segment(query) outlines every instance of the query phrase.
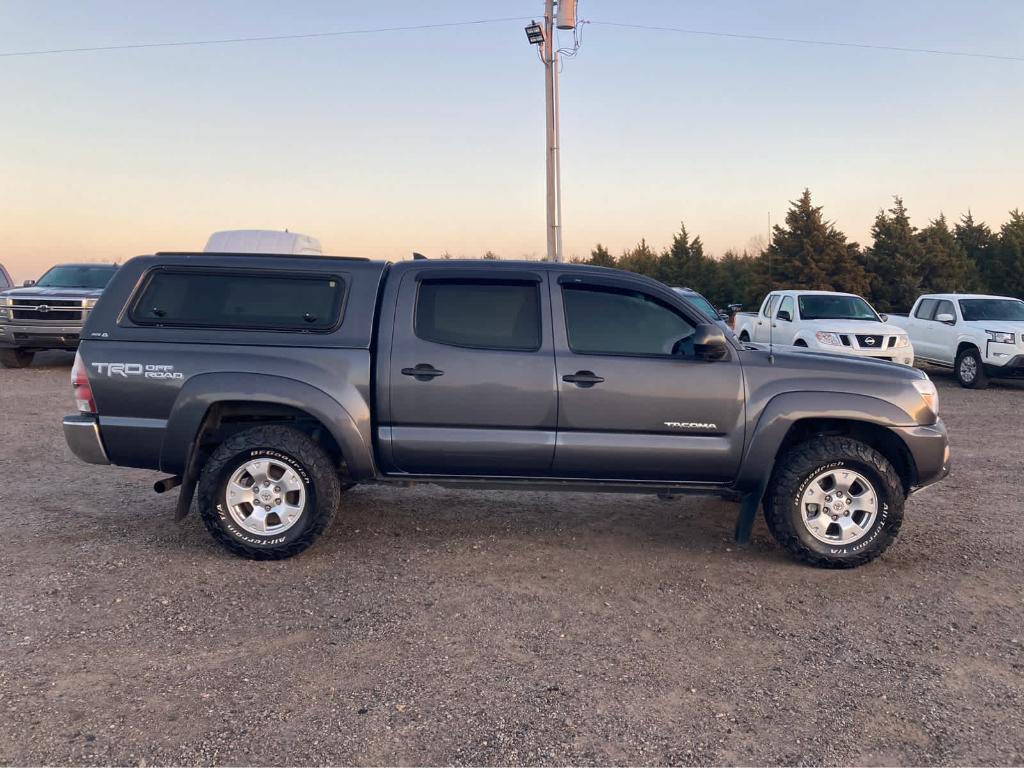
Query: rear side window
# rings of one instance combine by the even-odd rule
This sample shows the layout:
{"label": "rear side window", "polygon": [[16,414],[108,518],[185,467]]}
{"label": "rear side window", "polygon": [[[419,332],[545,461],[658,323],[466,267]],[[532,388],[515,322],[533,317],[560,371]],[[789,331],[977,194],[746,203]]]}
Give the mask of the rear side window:
{"label": "rear side window", "polygon": [[160,270],[153,273],[131,309],[130,316],[135,323],[147,325],[190,326],[289,331],[327,331],[338,324],[344,294],[344,282],[337,276],[302,276],[270,272],[248,273],[189,270]]}
{"label": "rear side window", "polygon": [[423,280],[419,287],[416,305],[415,334],[422,339],[448,345],[481,349],[535,351],[541,347],[541,330],[539,284],[532,281],[460,279]]}
{"label": "rear side window", "polygon": [[780,301],[780,295],[775,295],[770,297],[768,302],[763,309],[763,315],[766,317],[772,317]]}
{"label": "rear side window", "polygon": [[920,319],[931,320],[934,315],[934,311],[935,307],[938,303],[936,299],[922,299],[915,314],[915,317]]}
{"label": "rear side window", "polygon": [[563,292],[569,344],[573,352],[584,354],[599,354],[656,356],[670,355],[693,356],[691,337],[695,332],[694,326],[668,305],[653,297],[637,291],[591,286],[564,286]]}

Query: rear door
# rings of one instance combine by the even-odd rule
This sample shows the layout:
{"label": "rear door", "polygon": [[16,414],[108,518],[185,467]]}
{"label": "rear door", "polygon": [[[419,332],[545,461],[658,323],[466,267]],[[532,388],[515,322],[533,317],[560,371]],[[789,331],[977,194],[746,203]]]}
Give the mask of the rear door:
{"label": "rear door", "polygon": [[558,436],[553,473],[561,477],[588,477],[627,480],[674,480],[724,482],[731,480],[738,468],[743,441],[744,393],[742,371],[735,349],[725,360],[712,362],[698,358],[691,339],[699,318],[667,288],[662,290],[645,281],[622,278],[593,277],[566,272],[552,286],[557,382],[559,390]]}
{"label": "rear door", "polygon": [[934,360],[938,359],[937,355],[935,334],[936,330],[935,324],[932,320],[938,303],[938,299],[930,298],[923,298],[917,303],[908,319],[909,331],[914,348],[915,355],[924,358]]}
{"label": "rear door", "polygon": [[553,457],[557,411],[557,398],[547,279],[544,271],[512,270],[496,267],[484,269],[425,268],[404,273],[398,295],[389,368],[390,422],[385,425],[382,443],[391,445],[392,461],[400,471],[419,474],[470,475],[535,475],[549,472]]}

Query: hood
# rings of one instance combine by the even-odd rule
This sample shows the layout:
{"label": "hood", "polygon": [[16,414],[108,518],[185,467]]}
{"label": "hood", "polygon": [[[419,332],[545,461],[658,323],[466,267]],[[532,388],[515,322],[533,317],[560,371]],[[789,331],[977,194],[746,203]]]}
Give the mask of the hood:
{"label": "hood", "polygon": [[31,286],[10,289],[0,292],[1,296],[24,298],[80,299],[85,298],[97,298],[103,293],[103,289],[75,288],[57,288]]}
{"label": "hood", "polygon": [[882,334],[907,334],[904,329],[892,323],[842,319],[824,319],[822,320],[811,320],[803,321],[804,324],[821,331],[831,331],[839,333],[875,335]]}
{"label": "hood", "polygon": [[1024,321],[993,321],[980,320],[976,321],[963,321],[962,325],[983,331],[987,330],[1012,333],[1019,335],[1024,334]]}
{"label": "hood", "polygon": [[[773,354],[777,361],[783,363],[783,367],[793,367],[802,371],[801,375],[846,373],[867,375],[882,376],[910,381],[920,379],[928,378],[924,372],[916,368],[891,361],[839,352],[832,353],[787,345],[774,344]],[[743,346],[749,349],[767,353],[769,349],[768,343],[754,343],[744,342]]]}

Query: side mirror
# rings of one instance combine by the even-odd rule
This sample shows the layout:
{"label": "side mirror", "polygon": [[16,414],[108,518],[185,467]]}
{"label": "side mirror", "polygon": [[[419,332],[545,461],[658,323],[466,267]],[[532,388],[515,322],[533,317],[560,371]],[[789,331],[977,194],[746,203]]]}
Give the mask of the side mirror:
{"label": "side mirror", "polygon": [[709,360],[720,360],[728,356],[729,346],[724,331],[716,324],[700,324],[696,328],[692,339],[695,355],[698,359]]}
{"label": "side mirror", "polygon": [[792,322],[792,317],[790,311],[786,310],[779,310],[777,314],[777,319],[782,320],[788,322]]}
{"label": "side mirror", "polygon": [[889,317],[888,314],[882,313],[879,316],[880,318],[883,323],[887,323],[889,321]]}
{"label": "side mirror", "polygon": [[955,324],[955,315],[948,313],[941,313],[935,316],[935,320],[939,322],[952,325]]}
{"label": "side mirror", "polygon": [[34,285],[35,285],[36,281],[31,279],[29,280],[25,280],[23,283],[23,287],[30,287]]}

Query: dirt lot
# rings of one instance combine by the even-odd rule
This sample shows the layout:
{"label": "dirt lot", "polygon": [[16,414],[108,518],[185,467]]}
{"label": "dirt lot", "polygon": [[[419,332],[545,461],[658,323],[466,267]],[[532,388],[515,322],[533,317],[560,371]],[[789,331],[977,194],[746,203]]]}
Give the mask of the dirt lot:
{"label": "dirt lot", "polygon": [[587,763],[1021,764],[1024,760],[1024,457],[1024,388],[996,385],[983,392],[968,392],[936,373],[956,460],[952,477],[909,502],[901,539],[881,560],[852,572],[825,572],[791,563],[758,522],[753,546],[740,551],[730,542],[735,506],[711,499],[660,500],[636,496],[364,488],[347,493],[336,524],[313,550],[290,562],[253,564],[216,549],[195,516],[180,526],[171,521],[176,493],[156,496],[150,473],[82,465],[64,447],[58,419],[71,407],[68,356],[49,354],[25,371],[0,370],[0,460],[5,498],[0,600],[0,763],[460,764]]}

